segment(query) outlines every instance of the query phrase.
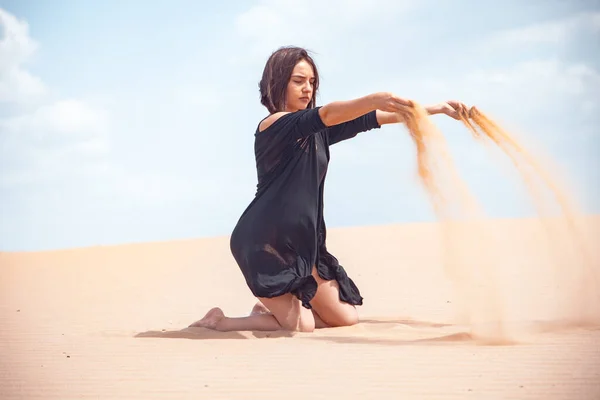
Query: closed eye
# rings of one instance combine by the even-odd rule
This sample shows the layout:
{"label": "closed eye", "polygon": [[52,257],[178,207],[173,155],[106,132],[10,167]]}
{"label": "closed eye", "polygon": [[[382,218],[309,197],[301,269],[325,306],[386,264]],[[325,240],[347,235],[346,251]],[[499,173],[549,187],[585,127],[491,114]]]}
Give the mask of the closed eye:
{"label": "closed eye", "polygon": [[[293,78],[295,79],[292,79],[294,83],[298,84],[302,84],[305,80],[308,77],[301,75],[294,75]],[[310,78],[310,83],[313,87],[314,86],[316,79],[314,78]]]}

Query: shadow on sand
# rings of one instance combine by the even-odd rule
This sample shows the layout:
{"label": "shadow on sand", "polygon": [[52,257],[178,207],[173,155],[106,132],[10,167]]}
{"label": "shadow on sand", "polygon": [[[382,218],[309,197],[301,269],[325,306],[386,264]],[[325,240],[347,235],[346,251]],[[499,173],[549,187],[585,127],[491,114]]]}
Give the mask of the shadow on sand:
{"label": "shadow on sand", "polygon": [[[229,332],[220,332],[204,328],[188,327],[180,330],[172,331],[165,330],[140,332],[133,337],[138,338],[160,338],[202,340],[250,339],[285,338],[298,337],[304,339],[327,341],[338,343],[388,344],[392,345],[426,343],[436,343],[466,341],[472,340],[468,333],[459,333],[418,340],[386,339],[351,335],[347,336],[328,335],[337,331],[338,328],[330,328],[317,331],[317,335],[284,331],[267,332],[259,331]],[[394,320],[378,319],[364,319],[357,326],[379,325],[377,330],[386,331],[381,325],[388,325],[392,328],[401,325],[416,327],[441,328],[452,325],[431,322],[405,319]]]}
{"label": "shadow on sand", "polygon": [[220,332],[203,328],[197,328],[186,328],[175,331],[148,331],[139,333],[133,337],[138,338],[170,338],[181,339],[204,340],[219,339],[217,340],[230,339],[279,338],[290,337],[294,336],[294,333],[285,331],[266,332],[260,331],[228,332]]}
{"label": "shadow on sand", "polygon": [[377,324],[404,325],[414,327],[441,328],[452,326],[452,324],[431,322],[427,321],[423,321],[407,319],[385,319],[366,319],[360,320],[361,324]]}
{"label": "shadow on sand", "polygon": [[[504,338],[486,340],[475,338],[469,333],[464,331],[449,333],[441,330],[454,325],[449,324],[407,319],[380,319],[372,318],[363,320],[357,325],[352,327],[319,329],[313,333],[302,333],[283,331],[268,332],[258,331],[230,332],[220,332],[202,328],[192,328],[188,327],[177,331],[149,331],[137,333],[134,337],[139,338],[162,338],[202,340],[247,339],[287,338],[295,337],[299,339],[304,339],[342,344],[361,344],[397,346],[402,345],[444,345],[461,343],[472,345],[495,346],[508,346],[526,343]],[[597,330],[598,326],[584,326],[580,323],[574,323],[570,321],[536,321],[528,323],[530,332],[542,333],[561,332],[568,330]],[[389,333],[400,326],[408,326],[414,328],[426,328],[429,337],[417,339],[409,339],[401,337],[395,338]],[[368,334],[362,335],[360,330],[355,330],[360,327],[367,328]],[[373,332],[381,333],[373,336]]]}
{"label": "shadow on sand", "polygon": [[465,342],[472,342],[473,340],[470,334],[465,332],[457,333],[421,339],[402,339],[384,338],[355,336],[321,336],[307,337],[307,339],[332,342],[340,344],[357,344],[380,345],[400,346],[401,345],[430,345],[437,344],[441,345],[450,343]]}

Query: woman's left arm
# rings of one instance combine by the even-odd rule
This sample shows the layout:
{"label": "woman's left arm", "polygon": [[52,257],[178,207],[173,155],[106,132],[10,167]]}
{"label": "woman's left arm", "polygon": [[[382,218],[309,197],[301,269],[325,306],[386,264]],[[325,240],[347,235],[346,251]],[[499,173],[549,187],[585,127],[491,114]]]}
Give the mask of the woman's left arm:
{"label": "woman's left arm", "polygon": [[[387,112],[377,109],[353,120],[326,128],[327,129],[330,145],[355,137],[358,133],[381,127],[382,125],[396,123],[403,123],[404,119],[401,114],[392,112]],[[448,101],[425,107],[429,115],[441,114],[445,114],[455,119],[460,120],[460,113],[468,113],[468,109],[463,103],[455,101]]]}

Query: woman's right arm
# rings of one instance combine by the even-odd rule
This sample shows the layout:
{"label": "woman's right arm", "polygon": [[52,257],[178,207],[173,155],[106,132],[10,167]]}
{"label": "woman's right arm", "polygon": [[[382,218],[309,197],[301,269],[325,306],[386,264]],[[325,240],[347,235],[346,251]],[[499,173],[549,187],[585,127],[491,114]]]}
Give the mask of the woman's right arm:
{"label": "woman's right arm", "polygon": [[378,110],[395,113],[412,104],[409,100],[401,98],[389,92],[379,92],[352,100],[342,101],[335,101],[322,106],[319,110],[319,115],[324,124],[328,127],[336,125],[353,120],[374,110]]}

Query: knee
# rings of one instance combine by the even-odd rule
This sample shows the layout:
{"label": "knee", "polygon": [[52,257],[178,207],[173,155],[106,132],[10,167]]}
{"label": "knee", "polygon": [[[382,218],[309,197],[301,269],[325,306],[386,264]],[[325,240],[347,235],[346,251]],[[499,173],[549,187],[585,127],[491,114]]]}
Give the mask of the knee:
{"label": "knee", "polygon": [[332,327],[337,327],[352,326],[358,324],[359,320],[357,310],[353,309],[335,316],[327,321],[323,321]]}
{"label": "knee", "polygon": [[314,331],[315,329],[315,323],[314,318],[300,318],[296,331],[299,332],[307,332],[309,333]]}
{"label": "knee", "polygon": [[315,329],[315,321],[311,314],[309,317],[303,315],[298,318],[298,319],[294,325],[290,330],[292,331],[299,332],[307,332],[309,333],[314,331]]}
{"label": "knee", "polygon": [[358,324],[359,320],[358,314],[359,313],[355,312],[344,317],[342,320],[343,325],[341,326],[352,326]]}

